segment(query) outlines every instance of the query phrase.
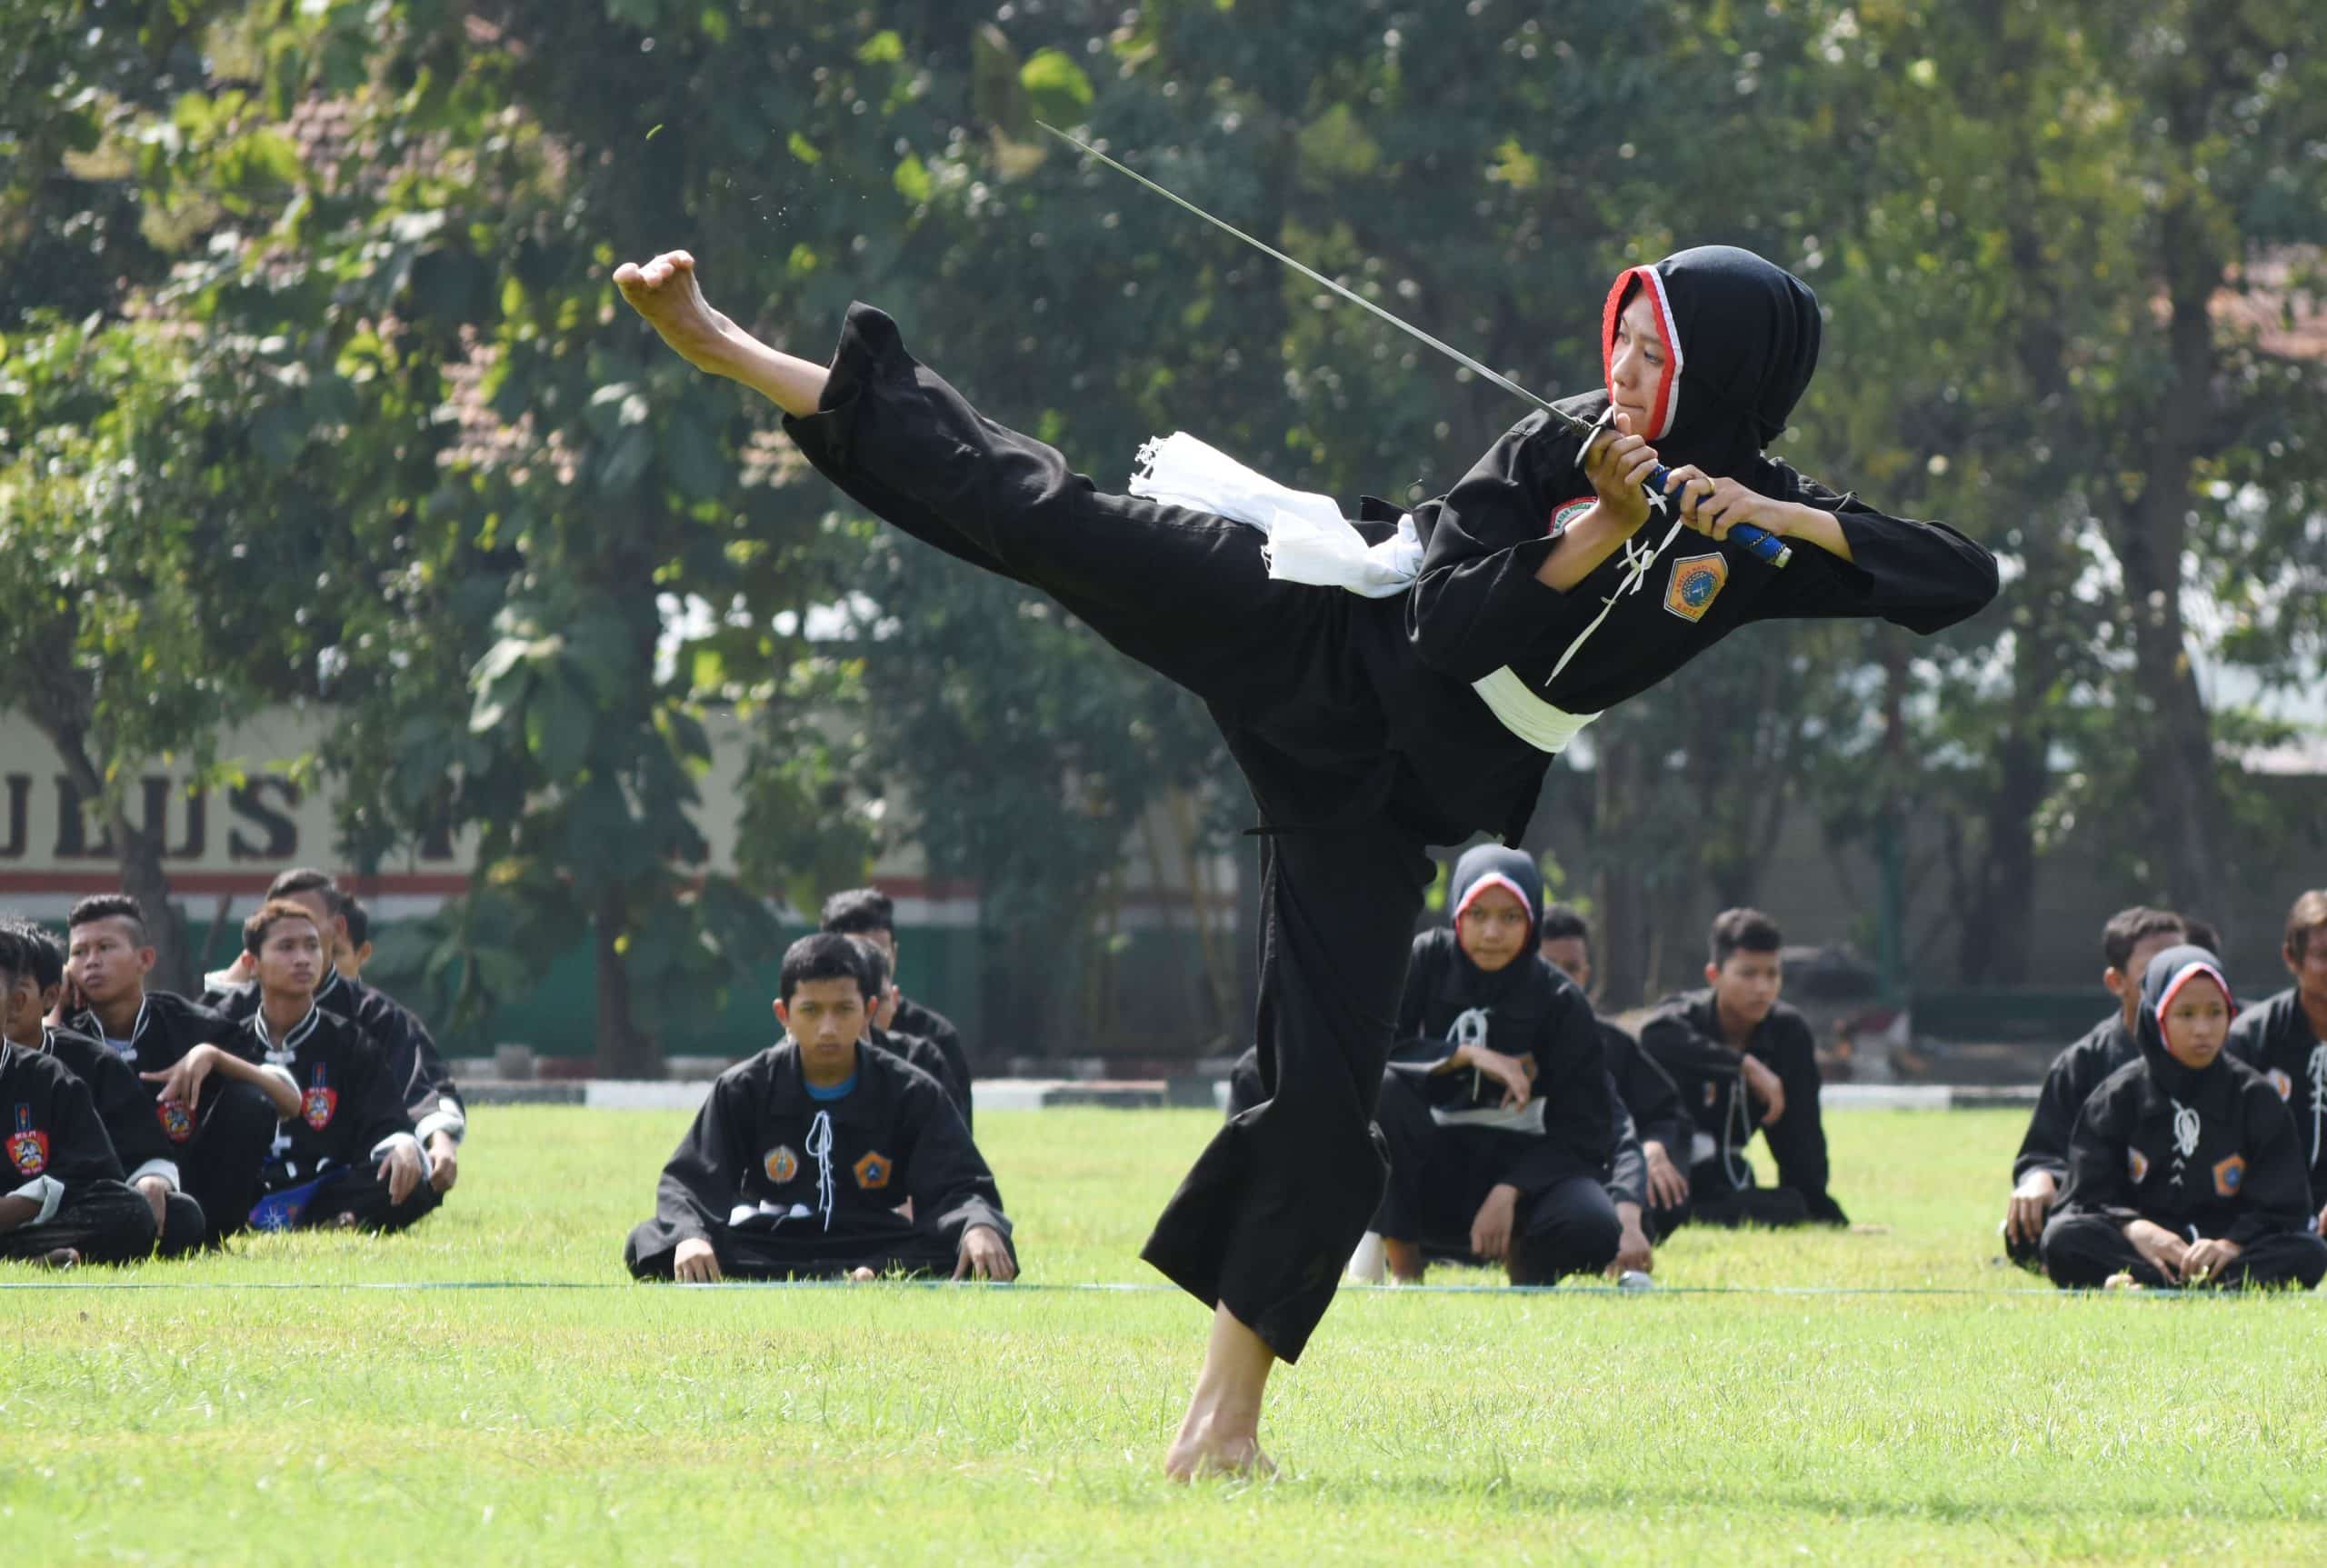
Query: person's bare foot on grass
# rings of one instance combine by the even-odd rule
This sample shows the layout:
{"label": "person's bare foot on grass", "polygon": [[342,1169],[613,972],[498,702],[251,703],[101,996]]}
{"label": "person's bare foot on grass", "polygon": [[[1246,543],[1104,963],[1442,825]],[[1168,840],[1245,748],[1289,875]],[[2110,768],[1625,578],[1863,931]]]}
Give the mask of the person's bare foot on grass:
{"label": "person's bare foot on grass", "polygon": [[697,281],[694,260],[688,252],[678,250],[660,254],[644,265],[625,263],[616,268],[613,278],[625,301],[690,365],[704,372],[736,381],[757,391],[794,416],[804,417],[815,414],[828,375],[827,368],[777,351],[751,335],[708,304]]}
{"label": "person's bare foot on grass", "polygon": [[1217,1307],[1203,1369],[1178,1435],[1168,1449],[1164,1467],[1168,1478],[1182,1482],[1212,1477],[1268,1479],[1277,1471],[1258,1443],[1258,1427],[1266,1380],[1277,1359],[1271,1348],[1223,1306]]}
{"label": "person's bare foot on grass", "polygon": [[75,1249],[69,1247],[59,1247],[45,1253],[41,1261],[46,1267],[56,1270],[70,1269],[80,1265],[83,1261],[82,1256]]}
{"label": "person's bare foot on grass", "polygon": [[872,1283],[877,1277],[874,1270],[867,1266],[861,1266],[850,1272],[846,1277],[849,1282],[856,1283]]}

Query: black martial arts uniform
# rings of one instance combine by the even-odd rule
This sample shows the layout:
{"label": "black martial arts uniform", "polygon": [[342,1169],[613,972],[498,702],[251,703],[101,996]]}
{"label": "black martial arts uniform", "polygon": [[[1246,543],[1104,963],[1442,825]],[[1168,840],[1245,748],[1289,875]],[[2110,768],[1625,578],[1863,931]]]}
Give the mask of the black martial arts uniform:
{"label": "black martial arts uniform", "polygon": [[2292,987],[2242,1011],[2232,1023],[2226,1049],[2262,1074],[2288,1104],[2304,1155],[2310,1185],[2315,1201],[2327,1203],[2327,1044],[2314,1032],[2295,989]]}
{"label": "black martial arts uniform", "polygon": [[[724,1275],[746,1278],[838,1277],[863,1266],[882,1273],[952,1274],[967,1230],[988,1225],[1009,1245],[1011,1230],[994,1179],[944,1089],[934,1077],[882,1051],[859,1047],[854,1082],[840,1098],[820,1101],[810,1092],[796,1044],[787,1039],[723,1073],[661,1176],[654,1217],[635,1227],[625,1244],[624,1261],[636,1278],[673,1278],[677,1246],[692,1238],[711,1243]],[[898,1211],[910,1198],[912,1218]]]}
{"label": "black martial arts uniform", "polygon": [[969,1090],[965,1082],[955,1077],[952,1064],[934,1042],[926,1037],[892,1028],[885,1031],[874,1025],[868,1030],[867,1041],[878,1050],[883,1050],[929,1074],[940,1084],[967,1127],[969,1124]]}
{"label": "black martial arts uniform", "polygon": [[[155,1087],[141,1081],[128,1062],[98,1039],[66,1029],[44,1026],[40,1052],[55,1059],[88,1089],[98,1115],[132,1189],[147,1177],[159,1177],[168,1187],[158,1251],[163,1257],[182,1255],[201,1247],[205,1242],[205,1217],[197,1201],[184,1191],[178,1149],[163,1131]],[[224,1087],[222,1081],[214,1075],[205,1087]]]}
{"label": "black martial arts uniform", "polygon": [[[1672,1078],[1623,1028],[1603,1018],[1599,1024],[1604,1062],[1633,1131],[1633,1149],[1652,1140],[1660,1144],[1672,1163],[1686,1175],[1694,1127]],[[1687,1203],[1667,1207],[1655,1206],[1647,1194],[1645,1154],[1635,1153],[1641,1165],[1637,1177],[1631,1177],[1620,1129],[1617,1174],[1612,1175],[1611,1188],[1623,1200],[1642,1204],[1651,1240],[1663,1240],[1686,1221]]]}
{"label": "black martial arts uniform", "polygon": [[[175,1152],[181,1188],[204,1212],[205,1244],[215,1244],[240,1225],[259,1193],[261,1172],[277,1131],[277,1115],[273,1103],[255,1085],[212,1075],[205,1083],[195,1111],[149,1094],[149,1109]],[[103,1042],[127,1063],[146,1089],[142,1074],[165,1072],[198,1044],[212,1044],[257,1065],[264,1060],[238,1024],[217,1011],[168,992],[146,990],[128,1041],[108,1039],[94,1009],[85,1009],[67,1021],[74,1031]]]}
{"label": "black martial arts uniform", "polygon": [[902,997],[892,1020],[892,1032],[915,1035],[931,1042],[944,1056],[949,1071],[939,1077],[946,1084],[967,1127],[974,1129],[972,1094],[973,1078],[966,1048],[957,1027],[947,1017],[909,997]]}
{"label": "black martial arts uniform", "polygon": [[[1711,989],[1667,998],[1643,1024],[1640,1045],[1671,1076],[1693,1123],[1689,1151],[1690,1199],[1684,1213],[1674,1218],[1721,1226],[1848,1223],[1847,1216],[1828,1192],[1829,1166],[1819,1103],[1820,1083],[1812,1033],[1802,1014],[1780,1001],[1756,1027],[1742,1054],[1728,1045]],[[1776,1123],[1762,1126],[1743,1079],[1743,1056],[1751,1055],[1776,1072],[1784,1092],[1785,1110]],[[1760,1188],[1743,1152],[1758,1129],[1778,1166],[1778,1186]]]}
{"label": "black martial arts uniform", "polygon": [[[1834,514],[1856,561],[1800,544],[1784,571],[1699,534],[1668,541],[1660,519],[1566,592],[1537,581],[1561,516],[1591,494],[1579,438],[1533,414],[1510,431],[1449,494],[1412,509],[1423,555],[1412,590],[1390,599],[1270,578],[1260,532],[1213,513],[1099,490],[1049,445],[983,417],[942,378],[913,359],[887,315],[853,305],[816,414],[784,422],[810,464],[869,511],[937,549],[1049,594],[1110,644],[1203,700],[1253,792],[1263,824],[1260,994],[1254,1031],[1267,1099],[1222,1129],[1170,1201],[1143,1254],[1205,1304],[1223,1304],[1284,1360],[1298,1359],[1380,1197],[1384,1159],[1369,1123],[1394,1034],[1405,957],[1433,869],[1424,848],[1491,832],[1515,844],[1533,812],[1553,751],[1506,726],[1484,694],[1495,689],[1508,710],[1594,714],[1656,684],[1743,624],[1777,618],[1877,616],[1930,634],[1975,613],[1997,592],[1989,554],[1944,525],[1889,518],[1761,454],[1812,375],[1819,328],[1816,301],[1805,285],[1748,253],[1713,246],[1627,274],[1612,292],[1603,348],[1613,353],[1613,314],[1630,287],[1653,289],[1673,327],[1672,386],[1654,440],[1662,455]],[[1595,419],[1609,401],[1596,393],[1563,405]],[[1360,509],[1375,521],[1397,515],[1376,502]]]}
{"label": "black martial arts uniform", "polygon": [[[1376,1111],[1391,1161],[1387,1187],[1373,1226],[1386,1239],[1419,1244],[1426,1253],[1471,1259],[1470,1234],[1475,1213],[1498,1183],[1518,1189],[1505,1272],[1514,1284],[1548,1284],[1569,1273],[1600,1272],[1614,1258],[1622,1233],[1608,1189],[1618,1102],[1603,1062],[1597,1021],[1581,990],[1536,953],[1541,880],[1529,856],[1500,846],[1481,844],[1459,858],[1450,881],[1449,905],[1460,914],[1473,892],[1491,881],[1514,892],[1528,909],[1529,929],[1521,954],[1501,971],[1483,972],[1463,952],[1454,929],[1433,929],[1415,936],[1397,1021],[1399,1043],[1391,1058]],[[1473,1068],[1443,1068],[1462,1044],[1476,1044],[1518,1060],[1530,1074],[1533,1094],[1521,1110],[1503,1109],[1504,1086]]]}
{"label": "black martial arts uniform", "polygon": [[71,1248],[88,1263],[128,1263],[149,1255],[156,1240],[153,1214],[145,1198],[127,1184],[118,1158],[105,1131],[89,1088],[55,1059],[0,1039],[0,1195],[25,1198],[40,1205],[32,1221],[0,1233],[0,1260],[39,1261],[59,1249]]}
{"label": "black martial arts uniform", "polygon": [[[2058,1210],[2069,1174],[2069,1145],[2083,1106],[2095,1089],[2111,1075],[2139,1058],[2138,1044],[2121,1011],[2102,1020],[2057,1056],[2048,1069],[2012,1172],[2014,1187],[2034,1172],[2049,1172],[2056,1182],[2056,1193],[2047,1216]],[[2006,1232],[2005,1240],[2008,1259],[2024,1270],[2042,1272],[2041,1237],[2024,1241]]]}
{"label": "black martial arts uniform", "polygon": [[[438,1132],[448,1133],[457,1145],[466,1135],[465,1114],[452,1075],[431,1034],[415,1014],[382,991],[344,976],[334,967],[315,992],[315,1004],[336,1016],[355,1024],[384,1052],[386,1073],[414,1123],[414,1133],[423,1146]],[[238,1024],[247,1022],[258,1010],[261,988],[253,981],[236,987],[206,989],[203,1001]]]}
{"label": "black martial arts uniform", "polygon": [[2327,1243],[2310,1231],[2313,1210],[2301,1144],[2285,1104],[2261,1073],[2226,1050],[2206,1067],[2192,1070],[2169,1054],[2159,1021],[2179,985],[2210,974],[2229,993],[2212,954],[2186,944],[2157,954],[2145,973],[2136,1030],[2139,1057],[2109,1077],[2086,1102],[2071,1140],[2069,1184],[2042,1236],[2045,1272],[2062,1287],[2094,1287],[2121,1272],[2152,1288],[2169,1283],[2123,1234],[2129,1223],[2144,1218],[2188,1239],[2227,1239],[2245,1250],[2209,1284],[2234,1287],[2297,1282],[2311,1289],[2327,1273]]}
{"label": "black martial arts uniform", "polygon": [[[245,1041],[271,1065],[285,1069],[301,1095],[299,1114],[282,1123],[262,1177],[263,1197],[239,1222],[275,1228],[324,1228],[337,1225],[347,1215],[360,1230],[400,1232],[433,1211],[442,1200],[427,1180],[429,1164],[385,1053],[358,1024],[312,1003],[305,1017],[278,1042],[271,1036],[262,1010],[242,1024]],[[389,1182],[378,1173],[381,1161],[399,1144],[409,1144],[421,1157],[421,1179],[402,1203],[393,1202]]]}

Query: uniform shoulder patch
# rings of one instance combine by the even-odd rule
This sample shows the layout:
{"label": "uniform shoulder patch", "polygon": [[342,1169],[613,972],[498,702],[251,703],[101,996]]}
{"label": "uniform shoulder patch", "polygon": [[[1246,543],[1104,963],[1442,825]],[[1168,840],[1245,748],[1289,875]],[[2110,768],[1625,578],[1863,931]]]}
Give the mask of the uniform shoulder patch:
{"label": "uniform shoulder patch", "polygon": [[2135,1183],[2141,1183],[2147,1174],[2150,1163],[2147,1156],[2139,1148],[2129,1146],[2127,1150],[2128,1173],[2130,1180]]}
{"label": "uniform shoulder patch", "polygon": [[764,1172],[771,1182],[779,1184],[790,1182],[799,1172],[799,1160],[795,1152],[787,1145],[779,1144],[764,1156]]}
{"label": "uniform shoulder patch", "polygon": [[1557,536],[1596,504],[1596,495],[1587,495],[1560,504],[1552,511],[1547,529],[1547,536]]}
{"label": "uniform shoulder patch", "polygon": [[2213,1184],[2217,1195],[2223,1197],[2234,1197],[2241,1189],[2247,1163],[2242,1156],[2233,1155],[2215,1164],[2212,1168]]}
{"label": "uniform shoulder patch", "polygon": [[19,1103],[15,1108],[14,1128],[6,1144],[7,1155],[12,1168],[17,1175],[28,1178],[41,1175],[48,1165],[50,1144],[46,1134],[34,1126],[30,1104]]}
{"label": "uniform shoulder patch", "polygon": [[889,1184],[894,1166],[884,1154],[875,1151],[866,1154],[857,1161],[852,1168],[854,1178],[860,1189],[870,1191],[882,1190]]}
{"label": "uniform shoulder patch", "polygon": [[2283,1101],[2289,1100],[2292,1094],[2292,1084],[2291,1077],[2282,1069],[2272,1068],[2265,1074],[2266,1080]]}
{"label": "uniform shoulder patch", "polygon": [[1677,558],[1673,564],[1663,605],[1668,611],[1692,623],[1701,620],[1724,584],[1729,570],[1724,555],[1714,553]]}

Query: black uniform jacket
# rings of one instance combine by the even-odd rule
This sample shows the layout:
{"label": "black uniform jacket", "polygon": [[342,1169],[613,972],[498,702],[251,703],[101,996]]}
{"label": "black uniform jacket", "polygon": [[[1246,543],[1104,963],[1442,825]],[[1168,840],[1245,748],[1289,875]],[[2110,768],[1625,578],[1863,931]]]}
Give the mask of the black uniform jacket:
{"label": "black uniform jacket", "polygon": [[[104,1128],[89,1088],[53,1057],[0,1040],[0,1193],[41,1197],[48,1214],[53,1214],[58,1199],[92,1181],[124,1181],[122,1165]],[[43,1193],[44,1183],[55,1183]]]}
{"label": "black uniform jacket", "polygon": [[[1780,1185],[1798,1191],[1809,1201],[1813,1217],[1833,1217],[1827,1151],[1817,1110],[1819,1084],[1813,1034],[1803,1014],[1780,1001],[1755,1029],[1742,1054],[1727,1044],[1710,988],[1670,997],[1643,1023],[1640,1044],[1675,1082],[1683,1105],[1693,1118],[1692,1166],[1700,1180],[1709,1171],[1734,1190],[1752,1185],[1743,1152],[1758,1128],[1777,1166]],[[1788,1108],[1776,1123],[1760,1126],[1743,1079],[1743,1058],[1747,1054],[1762,1061],[1779,1075]],[[1711,1145],[1696,1143],[1694,1134],[1703,1134]]]}
{"label": "black uniform jacket", "polygon": [[[236,1044],[238,1022],[213,1008],[165,991],[147,990],[130,1034],[130,1064],[137,1074],[165,1072],[198,1044],[210,1044],[243,1054]],[[104,1026],[93,1009],[85,1009],[66,1019],[66,1025],[76,1033],[105,1041]]]}
{"label": "black uniform jacket", "polygon": [[[1588,1001],[1573,984],[1529,948],[1495,979],[1508,979],[1490,999],[1470,979],[1478,972],[1462,957],[1454,931],[1442,928],[1419,934],[1414,941],[1390,1066],[1422,1095],[1440,1126],[1510,1142],[1513,1164],[1505,1180],[1531,1196],[1572,1175],[1607,1179],[1615,1141],[1613,1111],[1597,1024]],[[1532,1069],[1533,1098],[1517,1112],[1503,1110],[1504,1087],[1473,1068],[1434,1073],[1467,1035]]]}
{"label": "black uniform jacket", "polygon": [[2295,990],[2291,987],[2242,1012],[2232,1024],[2226,1049],[2262,1074],[2288,1104],[2303,1152],[2313,1197],[2327,1203],[2327,1045],[2314,1033]]}
{"label": "black uniform jacket", "polygon": [[2012,1172],[2015,1184],[2034,1172],[2048,1171],[2062,1184],[2067,1179],[2069,1145],[2085,1103],[2105,1079],[2139,1057],[2133,1034],[2120,1011],[2099,1022],[2083,1036],[2062,1052],[2050,1065]]}
{"label": "black uniform jacket", "polygon": [[[918,1226],[958,1242],[971,1226],[989,1225],[1007,1238],[1010,1229],[994,1181],[944,1088],[935,1079],[887,1053],[859,1045],[854,1088],[841,1100],[822,1103],[810,1097],[796,1045],[787,1039],[722,1073],[659,1180],[656,1217],[673,1239],[708,1238],[720,1227],[812,1226],[830,1232],[885,1233]],[[910,1198],[914,1212],[911,1226],[894,1211]]]}
{"label": "black uniform jacket", "polygon": [[2304,1230],[2313,1213],[2302,1152],[2286,1104],[2261,1073],[2226,1050],[2204,1069],[2192,1070],[2168,1054],[2157,1020],[2157,1004],[2186,969],[2215,966],[2211,953],[2183,945],[2156,955],[2144,980],[2142,1013],[2136,1026],[2140,1057],[2110,1076],[2086,1102],[2070,1144],[2070,1181],[2061,1201],[2063,1213],[2099,1215],[2122,1223],[2142,1217],[2192,1239],[2224,1239],[2243,1245],[2268,1235]]}
{"label": "black uniform jacket", "polygon": [[415,1130],[381,1048],[358,1024],[311,1003],[308,1014],[278,1042],[270,1035],[263,1014],[255,1014],[242,1026],[246,1042],[267,1064],[288,1071],[301,1097],[299,1114],[281,1124],[267,1178],[271,1189],[307,1181],[330,1169],[360,1167],[383,1156],[394,1139],[414,1137]]}
{"label": "black uniform jacket", "polygon": [[[424,1140],[438,1131],[449,1132],[457,1142],[466,1134],[465,1116],[454,1080],[430,1033],[414,1014],[385,994],[331,969],[315,994],[315,1004],[340,1018],[355,1023],[379,1047],[385,1057],[385,1070]],[[255,982],[229,989],[205,992],[205,1001],[237,1023],[246,1022],[257,1012],[261,990]]]}
{"label": "black uniform jacket", "polygon": [[185,1121],[183,1107],[161,1104],[154,1085],[142,1082],[128,1061],[98,1039],[72,1030],[45,1026],[41,1051],[59,1063],[86,1087],[116,1154],[133,1181],[159,1174],[174,1191],[181,1187],[177,1158],[179,1140],[174,1141],[166,1130]]}

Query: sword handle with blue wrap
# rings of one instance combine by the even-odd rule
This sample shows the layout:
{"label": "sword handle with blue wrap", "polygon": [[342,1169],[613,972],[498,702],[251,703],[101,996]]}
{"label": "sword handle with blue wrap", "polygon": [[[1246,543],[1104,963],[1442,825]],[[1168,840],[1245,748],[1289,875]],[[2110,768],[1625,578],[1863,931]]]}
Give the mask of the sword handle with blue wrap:
{"label": "sword handle with blue wrap", "polygon": [[[1781,537],[1753,524],[1739,523],[1732,525],[1726,537],[1743,545],[1757,558],[1776,567],[1785,567],[1791,560],[1791,548]],[[1670,497],[1678,485],[1670,470],[1660,464],[1653,469],[1645,484],[1653,494]]]}

